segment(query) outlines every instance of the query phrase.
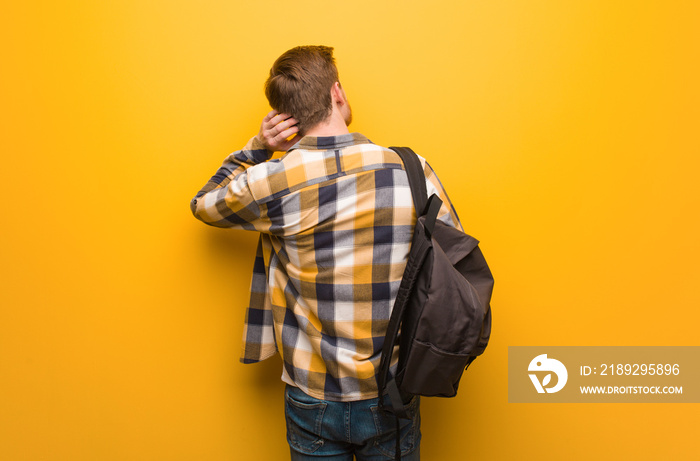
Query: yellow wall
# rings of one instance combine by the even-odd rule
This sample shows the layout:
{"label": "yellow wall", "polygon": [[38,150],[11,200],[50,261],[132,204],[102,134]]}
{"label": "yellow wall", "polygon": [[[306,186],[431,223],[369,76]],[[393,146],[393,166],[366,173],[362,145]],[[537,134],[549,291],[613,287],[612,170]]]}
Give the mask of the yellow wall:
{"label": "yellow wall", "polygon": [[428,158],[445,185],[467,230],[479,238],[497,279],[492,344],[463,379],[457,399],[424,399],[424,460],[497,459],[695,459],[698,404],[507,404],[507,347],[515,345],[698,345],[699,295],[700,9],[696,1],[327,1],[101,1],[5,2],[0,17],[0,135],[2,196],[0,306],[0,460],[274,460],[286,458],[279,360],[248,367],[237,362],[256,236],[209,228],[192,218],[187,203],[228,153],[243,146],[268,110],[261,88],[270,65],[280,53],[297,44],[335,45],[341,77],[355,112],[354,128],[379,144],[408,144]]}

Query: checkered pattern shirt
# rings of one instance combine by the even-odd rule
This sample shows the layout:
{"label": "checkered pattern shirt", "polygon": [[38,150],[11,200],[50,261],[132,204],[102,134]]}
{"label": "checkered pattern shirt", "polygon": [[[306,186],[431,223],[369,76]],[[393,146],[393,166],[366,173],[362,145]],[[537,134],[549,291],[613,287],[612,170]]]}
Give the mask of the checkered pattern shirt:
{"label": "checkered pattern shirt", "polygon": [[[261,361],[279,352],[284,362],[282,380],[317,398],[341,402],[378,397],[375,374],[379,364],[386,329],[405,266],[416,218],[407,176],[400,158],[395,152],[376,145],[360,134],[354,133],[333,137],[305,137],[278,160],[270,160],[271,154],[254,138],[241,150],[230,154],[217,172],[191,202],[192,213],[208,225],[254,230],[261,233],[253,270],[250,304],[246,313],[242,362],[249,363]],[[438,218],[461,229],[458,218],[440,182],[430,166],[422,158],[428,194],[437,193],[444,202]],[[398,359],[395,347],[393,363]]]}

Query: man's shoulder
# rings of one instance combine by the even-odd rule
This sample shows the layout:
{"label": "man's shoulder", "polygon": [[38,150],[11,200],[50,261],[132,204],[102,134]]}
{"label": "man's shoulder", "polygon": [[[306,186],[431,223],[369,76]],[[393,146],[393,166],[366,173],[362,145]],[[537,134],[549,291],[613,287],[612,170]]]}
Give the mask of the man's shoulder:
{"label": "man's shoulder", "polygon": [[[324,146],[300,143],[280,158],[256,165],[248,170],[248,184],[257,202],[264,203],[321,183],[341,180],[345,177],[376,170],[405,170],[404,165],[399,155],[388,147],[375,144],[363,137],[349,144]],[[420,162],[425,167],[425,159],[419,155]],[[364,138],[364,142],[356,141]]]}

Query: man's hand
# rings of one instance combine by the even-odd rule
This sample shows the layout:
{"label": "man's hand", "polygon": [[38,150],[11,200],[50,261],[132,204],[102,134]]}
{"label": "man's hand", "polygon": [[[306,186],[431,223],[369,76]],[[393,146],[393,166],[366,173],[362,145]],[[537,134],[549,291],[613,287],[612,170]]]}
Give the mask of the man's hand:
{"label": "man's hand", "polygon": [[[292,147],[295,143],[299,141],[300,136],[298,134],[297,120],[286,114],[281,114],[273,110],[265,116],[261,125],[260,131],[256,136],[259,142],[263,144],[267,150],[272,152],[285,151]],[[294,135],[290,140],[286,139]]]}

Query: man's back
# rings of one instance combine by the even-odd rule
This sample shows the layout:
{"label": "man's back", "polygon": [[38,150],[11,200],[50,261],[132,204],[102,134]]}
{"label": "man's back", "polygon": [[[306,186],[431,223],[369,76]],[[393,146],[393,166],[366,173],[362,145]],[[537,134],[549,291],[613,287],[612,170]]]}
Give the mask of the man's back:
{"label": "man's back", "polygon": [[[258,159],[265,154],[252,146],[230,156],[221,168],[226,172],[218,176],[226,186],[204,195],[193,210],[198,218],[212,225],[253,229],[263,232],[253,276],[251,303],[246,322],[244,361],[252,362],[267,358],[277,347],[284,361],[283,380],[316,398],[343,401],[378,397],[375,378],[387,325],[405,266],[415,220],[414,207],[403,164],[395,152],[373,144],[362,135],[355,133],[330,137],[306,137],[279,160],[250,165],[250,159]],[[430,167],[425,165],[429,193],[438,193],[446,204],[440,215],[446,223],[459,226],[458,220],[439,181]],[[210,182],[198,196],[215,185]]]}

